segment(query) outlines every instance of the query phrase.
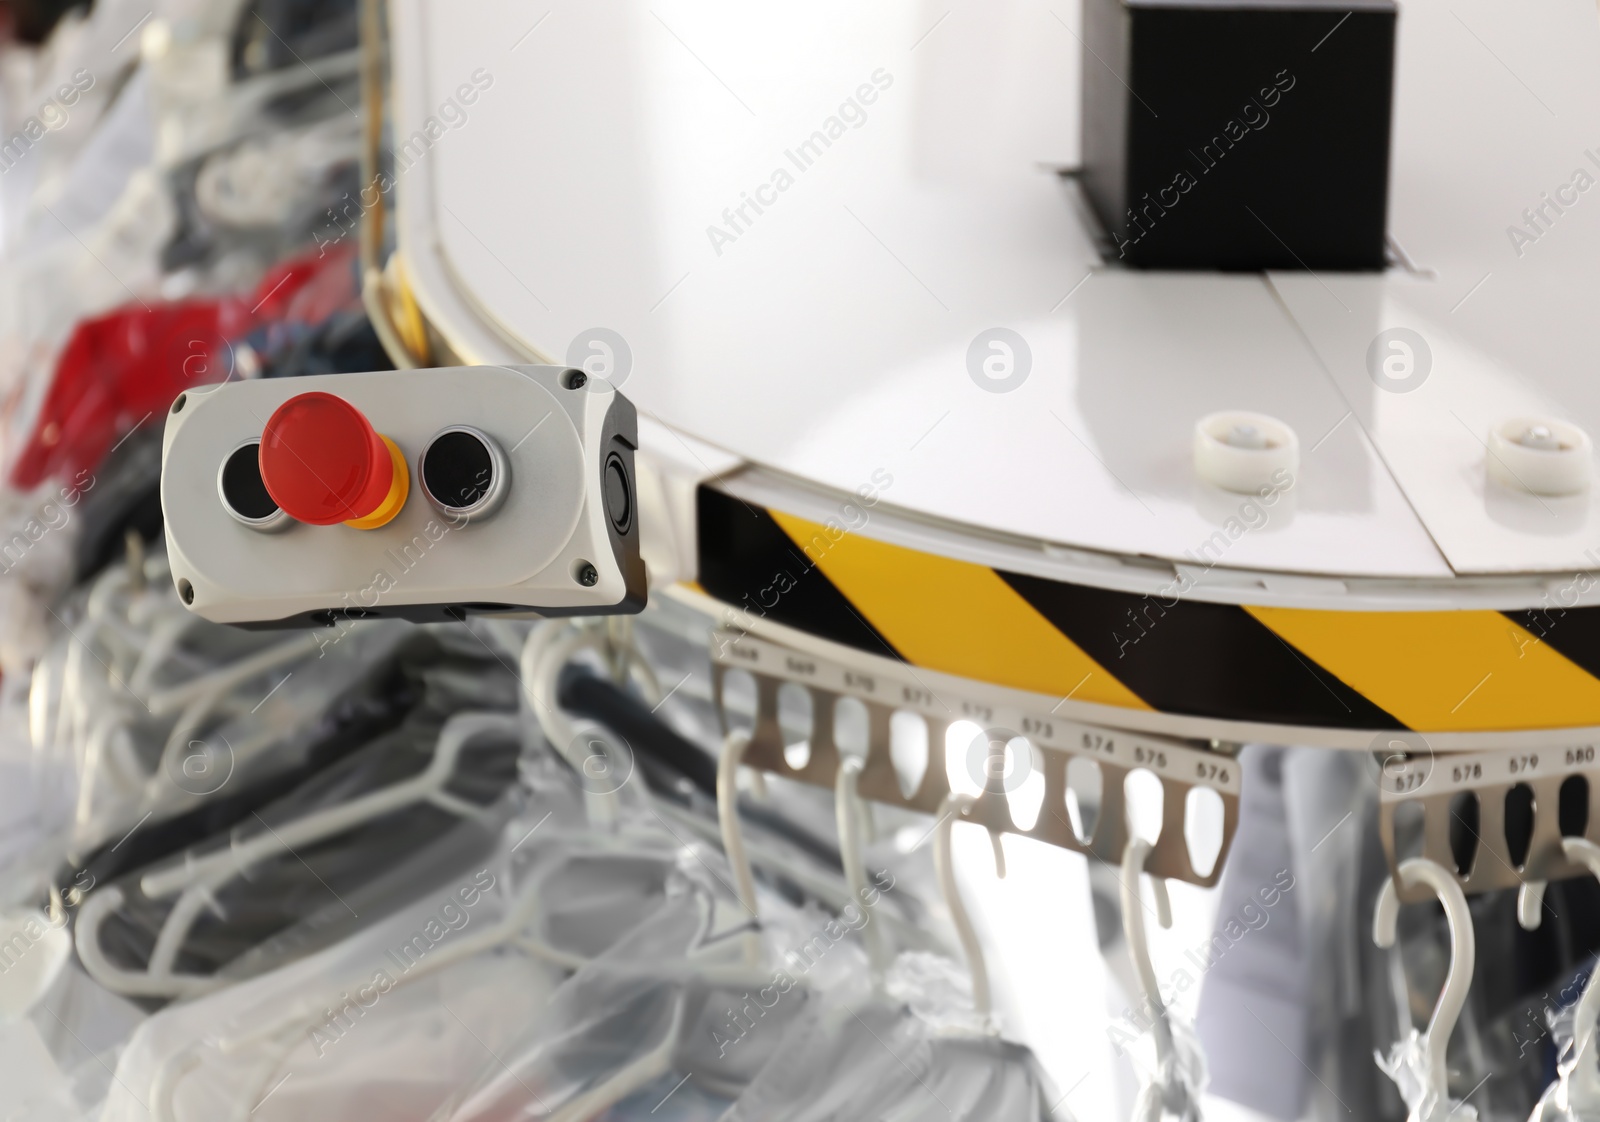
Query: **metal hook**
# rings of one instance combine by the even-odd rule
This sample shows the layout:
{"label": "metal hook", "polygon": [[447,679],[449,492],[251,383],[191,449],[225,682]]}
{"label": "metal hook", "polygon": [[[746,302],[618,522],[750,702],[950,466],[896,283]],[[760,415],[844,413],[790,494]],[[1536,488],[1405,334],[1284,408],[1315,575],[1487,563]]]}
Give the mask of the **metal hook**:
{"label": "metal hook", "polygon": [[1448,1101],[1448,1073],[1445,1059],[1447,1046],[1467,998],[1475,965],[1475,941],[1466,897],[1455,875],[1435,861],[1415,856],[1400,864],[1396,877],[1385,881],[1377,902],[1373,924],[1374,942],[1383,949],[1394,947],[1397,935],[1397,922],[1400,903],[1395,878],[1408,888],[1425,886],[1433,890],[1444,908],[1451,939],[1451,958],[1449,970],[1423,1037],[1427,1059],[1426,1080],[1442,1105]]}
{"label": "metal hook", "polygon": [[[1551,1089],[1558,1090],[1565,1083],[1564,1104],[1569,1111],[1586,1117],[1600,1114],[1600,1070],[1595,1061],[1597,1024],[1600,1020],[1600,988],[1591,977],[1577,1003],[1573,1017],[1572,1066]],[[1524,883],[1518,893],[1518,918],[1524,929],[1535,930],[1540,925],[1546,881]],[[1600,846],[1584,838],[1570,837],[1562,839],[1562,850],[1568,861],[1583,867],[1600,879]]]}
{"label": "metal hook", "polygon": [[[992,998],[986,964],[981,945],[957,885],[953,865],[951,840],[953,825],[976,800],[965,794],[949,793],[940,804],[935,829],[934,861],[941,892],[958,934],[971,976],[974,1004],[976,1011],[986,1026],[992,1026]],[[1003,879],[1005,875],[1004,855],[998,834],[989,831],[996,863],[997,876]]]}

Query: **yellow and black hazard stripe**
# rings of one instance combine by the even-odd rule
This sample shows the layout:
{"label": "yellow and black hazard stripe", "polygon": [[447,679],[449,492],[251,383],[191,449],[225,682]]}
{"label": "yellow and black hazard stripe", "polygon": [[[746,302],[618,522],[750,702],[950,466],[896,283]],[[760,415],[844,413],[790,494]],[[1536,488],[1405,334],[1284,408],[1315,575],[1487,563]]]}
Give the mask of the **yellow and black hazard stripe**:
{"label": "yellow and black hazard stripe", "polygon": [[1600,726],[1600,607],[1560,611],[1337,611],[1220,604],[1113,591],[1000,570],[837,531],[783,512],[760,508],[703,485],[698,494],[699,580],[707,593],[742,610],[863,651],[969,679],[1088,702],[1212,719],[1329,728],[1467,733]]}

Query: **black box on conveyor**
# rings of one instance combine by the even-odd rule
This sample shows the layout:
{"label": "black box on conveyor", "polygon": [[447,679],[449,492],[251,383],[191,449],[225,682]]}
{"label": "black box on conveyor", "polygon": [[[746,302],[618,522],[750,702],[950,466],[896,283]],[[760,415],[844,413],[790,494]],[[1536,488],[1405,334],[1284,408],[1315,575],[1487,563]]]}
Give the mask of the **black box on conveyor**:
{"label": "black box on conveyor", "polygon": [[1112,243],[1110,256],[1129,265],[1154,268],[1372,270],[1383,268],[1397,8],[1387,0],[1084,0],[1082,184]]}

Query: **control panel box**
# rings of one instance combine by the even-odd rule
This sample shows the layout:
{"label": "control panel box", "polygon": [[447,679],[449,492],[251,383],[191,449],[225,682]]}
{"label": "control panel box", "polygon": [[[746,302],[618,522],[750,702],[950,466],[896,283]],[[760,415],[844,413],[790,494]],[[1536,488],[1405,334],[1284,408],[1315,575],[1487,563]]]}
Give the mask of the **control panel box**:
{"label": "control panel box", "polygon": [[266,627],[325,626],[373,616],[435,621],[488,612],[550,616],[638,612],[645,604],[647,576],[640,556],[635,465],[637,424],[634,406],[607,383],[577,370],[551,366],[481,366],[241,381],[184,392],[169,407],[164,439],[161,493],[171,570],[180,598],[192,611],[212,621]]}

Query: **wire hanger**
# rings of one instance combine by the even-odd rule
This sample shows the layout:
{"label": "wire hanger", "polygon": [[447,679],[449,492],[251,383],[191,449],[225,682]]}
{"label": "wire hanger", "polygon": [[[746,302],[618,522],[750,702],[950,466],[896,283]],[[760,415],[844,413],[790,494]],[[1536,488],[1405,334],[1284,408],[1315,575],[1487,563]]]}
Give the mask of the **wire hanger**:
{"label": "wire hanger", "polygon": [[[1530,1116],[1530,1122],[1600,1122],[1600,1066],[1597,1062],[1597,1022],[1600,1018],[1600,988],[1591,977],[1576,1005],[1573,1015],[1571,1044],[1558,1061],[1558,1078],[1546,1090]],[[1524,929],[1533,930],[1540,926],[1546,881],[1524,883],[1518,893],[1518,918]],[[1600,878],[1600,846],[1584,838],[1570,837],[1562,839],[1562,850],[1569,861],[1585,868]]]}
{"label": "wire hanger", "polygon": [[1380,949],[1395,946],[1400,902],[1395,879],[1408,889],[1427,887],[1433,891],[1445,910],[1451,941],[1450,968],[1425,1032],[1418,1034],[1414,1028],[1394,1046],[1387,1060],[1380,1054],[1374,1054],[1379,1066],[1395,1081],[1410,1110],[1408,1122],[1464,1122],[1477,1117],[1473,1107],[1450,1100],[1446,1059],[1447,1045],[1466,1002],[1475,966],[1475,940],[1466,897],[1455,875],[1434,860],[1416,856],[1400,864],[1396,877],[1386,880],[1379,895],[1373,919],[1373,939]]}

